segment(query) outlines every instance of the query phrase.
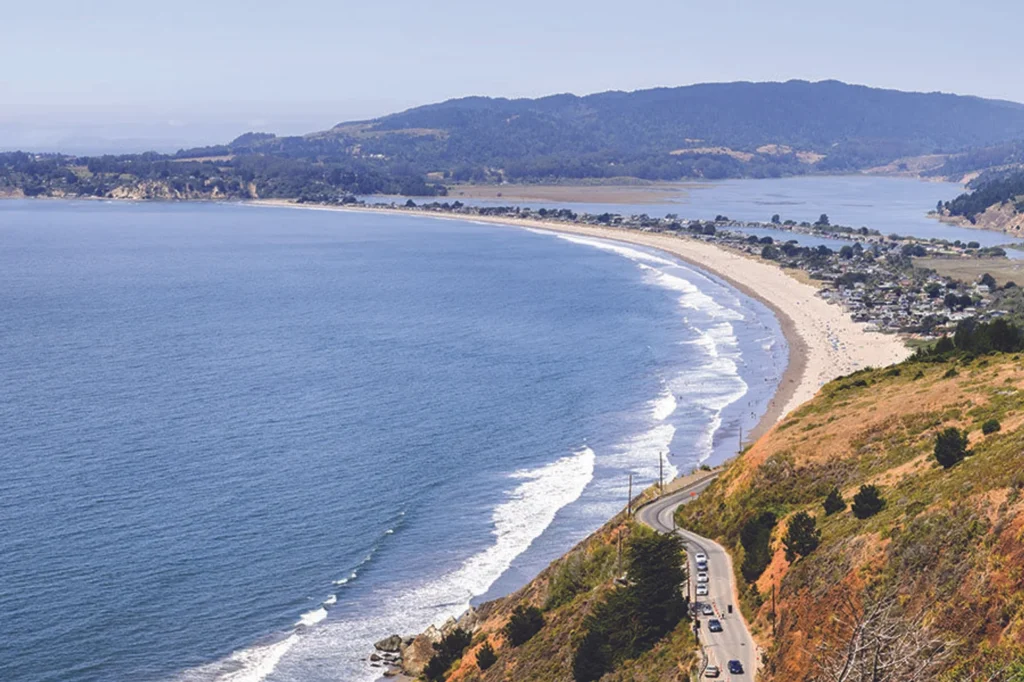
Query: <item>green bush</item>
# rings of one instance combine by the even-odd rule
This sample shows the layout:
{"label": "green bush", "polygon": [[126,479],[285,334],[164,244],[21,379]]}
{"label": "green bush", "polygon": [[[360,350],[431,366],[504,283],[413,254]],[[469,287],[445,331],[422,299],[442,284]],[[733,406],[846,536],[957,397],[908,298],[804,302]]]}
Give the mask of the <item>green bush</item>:
{"label": "green bush", "polygon": [[588,591],[611,578],[614,574],[616,555],[614,548],[609,545],[600,545],[592,551],[573,552],[560,563],[551,581],[547,599],[544,605],[545,610],[554,609],[573,600],[577,595]]}
{"label": "green bush", "polygon": [[770,541],[772,532],[777,521],[775,515],[770,512],[764,512],[747,520],[740,530],[740,542],[744,549],[744,557],[741,567],[741,572],[747,582],[753,582],[757,580],[767,567],[771,560]]}
{"label": "green bush", "polygon": [[823,504],[824,510],[826,515],[831,515],[843,511],[847,506],[847,504],[843,498],[838,488],[839,487],[833,487],[826,498]]}
{"label": "green bush", "polygon": [[454,662],[460,658],[463,652],[471,644],[471,634],[461,628],[457,628],[445,636],[440,641],[433,644],[434,653],[424,670],[424,675],[429,682],[442,682],[445,678],[445,674]]}
{"label": "green bush", "polygon": [[862,485],[859,491],[854,497],[851,509],[854,515],[859,519],[866,519],[880,512],[885,506],[885,501],[881,496],[879,488],[873,485]]}
{"label": "green bush", "polygon": [[511,646],[518,646],[526,642],[542,629],[545,623],[543,615],[540,609],[534,606],[525,607],[521,605],[516,607],[511,618],[504,628],[504,632]]}
{"label": "green bush", "polygon": [[982,434],[987,435],[1001,431],[1001,426],[1000,422],[996,419],[989,419],[982,424]]}
{"label": "green bush", "polygon": [[963,460],[968,453],[967,448],[968,441],[966,432],[962,432],[954,427],[950,427],[937,434],[934,450],[935,458],[941,466],[948,469]]}
{"label": "green bush", "polygon": [[497,656],[489,641],[488,641],[479,649],[476,655],[476,659],[477,665],[482,672],[490,668],[497,660]]}
{"label": "green bush", "polygon": [[798,557],[806,556],[815,550],[820,545],[820,531],[816,526],[816,520],[806,512],[802,511],[794,515],[790,522],[783,541],[787,561],[792,562]]}

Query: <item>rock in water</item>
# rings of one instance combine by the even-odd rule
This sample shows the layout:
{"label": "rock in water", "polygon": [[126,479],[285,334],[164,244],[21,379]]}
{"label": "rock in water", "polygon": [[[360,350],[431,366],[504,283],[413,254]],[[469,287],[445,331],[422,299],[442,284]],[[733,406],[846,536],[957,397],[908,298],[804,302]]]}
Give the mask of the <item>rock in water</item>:
{"label": "rock in water", "polygon": [[376,642],[374,646],[379,651],[394,653],[399,653],[403,643],[402,637],[396,634]]}

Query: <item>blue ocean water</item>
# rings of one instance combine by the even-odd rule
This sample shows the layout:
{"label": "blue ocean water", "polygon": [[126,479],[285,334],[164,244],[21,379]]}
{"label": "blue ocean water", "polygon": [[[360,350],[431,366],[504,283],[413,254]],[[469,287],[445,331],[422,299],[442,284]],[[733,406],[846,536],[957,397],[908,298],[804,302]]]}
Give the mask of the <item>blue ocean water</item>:
{"label": "blue ocean water", "polygon": [[656,253],[592,240],[448,220],[230,205],[0,201],[0,679],[33,682],[136,680],[360,681],[380,676],[366,659],[376,638],[413,631],[516,587],[623,506],[629,472],[638,488],[657,479],[659,453],[669,453],[670,471],[728,457],[764,409],[786,364],[786,349],[770,311],[715,279]]}

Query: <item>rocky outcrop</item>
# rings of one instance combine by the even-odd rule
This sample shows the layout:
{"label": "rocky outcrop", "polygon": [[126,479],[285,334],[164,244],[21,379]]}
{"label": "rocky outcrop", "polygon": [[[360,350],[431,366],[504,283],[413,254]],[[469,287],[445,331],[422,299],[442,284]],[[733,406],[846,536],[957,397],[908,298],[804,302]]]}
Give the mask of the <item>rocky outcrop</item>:
{"label": "rocky outcrop", "polygon": [[470,608],[458,619],[450,618],[440,627],[432,625],[419,635],[404,638],[396,633],[375,643],[376,652],[370,655],[371,664],[378,667],[386,667],[385,676],[394,676],[400,673],[413,677],[420,675],[434,654],[434,644],[441,641],[443,637],[458,628],[473,632],[479,627],[479,616],[475,609]]}

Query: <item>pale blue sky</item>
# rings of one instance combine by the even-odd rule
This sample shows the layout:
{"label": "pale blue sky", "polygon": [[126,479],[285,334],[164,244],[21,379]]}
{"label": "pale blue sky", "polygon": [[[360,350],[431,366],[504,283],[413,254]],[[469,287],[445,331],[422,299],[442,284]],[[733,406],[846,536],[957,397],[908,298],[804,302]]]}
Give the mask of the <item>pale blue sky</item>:
{"label": "pale blue sky", "polygon": [[281,133],[298,133],[462,95],[534,96],[562,92],[578,93],[731,80],[837,79],[876,86],[925,91],[939,90],[1024,101],[1024,63],[1020,43],[1024,4],[1019,0],[819,0],[591,1],[530,0],[502,3],[462,0],[292,1],[288,3],[180,0],[160,4],[123,0],[6,3],[0,26],[0,148],[80,146],[119,140],[125,145],[170,146],[224,141],[251,127]]}

